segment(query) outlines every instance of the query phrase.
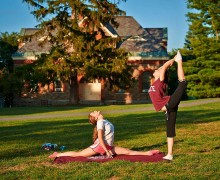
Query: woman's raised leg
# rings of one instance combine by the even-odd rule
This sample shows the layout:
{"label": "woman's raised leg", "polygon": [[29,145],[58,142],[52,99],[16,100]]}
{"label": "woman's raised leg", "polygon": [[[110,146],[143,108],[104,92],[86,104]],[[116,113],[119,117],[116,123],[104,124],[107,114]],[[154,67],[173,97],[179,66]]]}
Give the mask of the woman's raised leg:
{"label": "woman's raised leg", "polygon": [[178,51],[176,56],[174,58],[177,63],[178,67],[177,68],[177,72],[178,78],[180,82],[185,80],[185,77],[182,64],[182,57],[179,51]]}

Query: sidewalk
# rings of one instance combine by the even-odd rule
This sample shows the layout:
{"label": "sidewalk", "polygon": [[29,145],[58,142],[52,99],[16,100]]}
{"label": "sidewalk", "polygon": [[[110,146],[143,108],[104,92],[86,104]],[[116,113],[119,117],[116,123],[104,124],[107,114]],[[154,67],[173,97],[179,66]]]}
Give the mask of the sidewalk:
{"label": "sidewalk", "polygon": [[[20,120],[35,119],[50,118],[67,117],[73,117],[79,116],[77,117],[83,116],[87,117],[88,116],[88,112],[82,112],[78,113],[60,114],[53,114],[33,115],[35,114],[29,115],[21,115],[9,117],[0,117],[0,121],[7,121]],[[204,99],[189,101],[182,101],[179,106],[180,108],[183,107],[187,107],[201,105],[211,103],[220,102],[220,98],[215,98],[211,99]],[[102,113],[107,114],[127,113],[146,111],[150,110],[154,110],[153,104],[151,107],[142,108],[138,108],[121,110],[114,110],[102,111]]]}

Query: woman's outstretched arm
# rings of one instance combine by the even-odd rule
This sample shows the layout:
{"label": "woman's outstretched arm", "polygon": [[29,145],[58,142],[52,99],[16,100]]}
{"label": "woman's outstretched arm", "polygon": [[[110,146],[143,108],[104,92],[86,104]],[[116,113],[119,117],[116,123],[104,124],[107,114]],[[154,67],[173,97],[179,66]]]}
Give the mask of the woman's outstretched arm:
{"label": "woman's outstretched arm", "polygon": [[163,64],[162,68],[161,66],[160,80],[163,81],[165,77],[165,73],[168,68],[173,65],[173,64],[175,60],[173,59],[170,60]]}

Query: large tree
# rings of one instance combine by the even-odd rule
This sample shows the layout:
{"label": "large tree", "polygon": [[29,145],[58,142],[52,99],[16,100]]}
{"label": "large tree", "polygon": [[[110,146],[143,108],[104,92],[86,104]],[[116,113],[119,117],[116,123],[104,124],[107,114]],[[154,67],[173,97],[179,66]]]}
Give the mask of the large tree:
{"label": "large tree", "polygon": [[106,0],[22,0],[29,5],[34,7],[34,11],[32,12],[39,22],[40,22],[38,27],[41,29],[37,32],[45,37],[45,41],[49,41],[52,45],[50,53],[40,57],[38,61],[35,65],[35,69],[45,72],[52,77],[56,76],[63,80],[70,80],[71,94],[70,100],[74,103],[77,102],[75,90],[77,89],[76,79],[78,74],[82,74],[86,79],[103,79],[109,82],[110,87],[116,86],[120,86],[124,84],[129,84],[131,76],[130,68],[127,63],[127,53],[121,49],[116,48],[120,41],[120,37],[112,37],[106,36],[105,27],[107,25],[118,26],[117,22],[115,21],[115,17],[126,13],[121,10],[117,6],[120,1],[127,1],[125,0],[118,0],[117,3]]}
{"label": "large tree", "polygon": [[10,34],[11,33],[5,32],[0,34],[0,70],[9,71],[7,72],[12,73],[13,71],[13,62],[12,55],[17,51],[18,47],[18,41],[19,37],[18,33],[14,32]]}
{"label": "large tree", "polygon": [[17,51],[18,47],[18,41],[19,37],[18,33],[14,32],[10,33],[6,32],[0,34],[0,96],[1,100],[3,97],[5,107],[9,107],[13,106],[13,98],[20,93],[21,89],[21,82],[14,73],[13,70],[13,62],[12,55]]}
{"label": "large tree", "polygon": [[188,83],[188,95],[194,97],[199,98],[216,97],[220,97],[220,45],[219,41],[220,27],[220,0],[188,0],[187,6],[191,11],[187,15],[189,23],[190,21],[188,34],[187,34],[185,47],[186,49],[185,54],[188,60],[186,64],[186,72]]}

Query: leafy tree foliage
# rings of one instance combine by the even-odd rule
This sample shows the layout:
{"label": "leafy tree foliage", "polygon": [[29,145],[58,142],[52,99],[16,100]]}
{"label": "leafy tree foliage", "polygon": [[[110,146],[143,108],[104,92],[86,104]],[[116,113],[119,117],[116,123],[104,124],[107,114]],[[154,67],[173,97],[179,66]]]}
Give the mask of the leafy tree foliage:
{"label": "leafy tree foliage", "polygon": [[34,8],[33,14],[40,22],[39,27],[40,29],[38,33],[45,37],[45,41],[48,41],[53,45],[49,54],[45,54],[39,58],[38,62],[34,63],[34,69],[38,71],[45,72],[48,76],[48,80],[56,76],[63,80],[70,80],[71,84],[71,88],[76,89],[75,85],[77,85],[76,80],[77,75],[80,74],[89,79],[103,79],[109,82],[112,88],[114,85],[119,86],[122,84],[129,84],[131,79],[131,74],[129,65],[127,63],[127,53],[121,49],[116,48],[118,42],[121,42],[119,37],[114,38],[106,36],[106,34],[104,26],[110,23],[115,27],[118,25],[115,20],[115,17],[125,13],[117,7],[118,3],[125,0],[118,0],[117,3],[106,0],[44,0],[22,0]]}
{"label": "leafy tree foliage", "polygon": [[18,48],[18,41],[19,37],[18,33],[14,32],[10,34],[7,32],[3,33],[1,33],[0,38],[0,97],[4,99],[5,103],[4,103],[6,107],[10,107],[13,106],[13,98],[20,93],[22,85],[22,83],[13,72],[13,63],[12,54],[16,52]]}
{"label": "leafy tree foliage", "polygon": [[187,76],[188,86],[188,95],[192,97],[199,98],[216,97],[220,97],[220,48],[219,40],[220,28],[220,0],[188,0],[188,8],[193,10],[187,14],[190,24],[188,33],[186,37],[186,40],[184,53],[185,57],[188,61],[184,64],[185,68],[185,72]]}
{"label": "leafy tree foliage", "polygon": [[23,86],[23,84],[20,78],[18,77],[17,77],[16,73],[12,73],[0,71],[0,97],[2,96],[4,100],[4,106],[7,107],[12,107],[13,105],[13,101],[16,96],[19,96]]}
{"label": "leafy tree foliage", "polygon": [[18,33],[12,32],[14,33],[9,34],[8,32],[4,32],[6,33],[1,33],[0,38],[0,68],[2,71],[5,67],[5,70],[10,72],[11,74],[13,71],[13,63],[12,54],[16,52],[18,48],[18,40],[19,36]]}

